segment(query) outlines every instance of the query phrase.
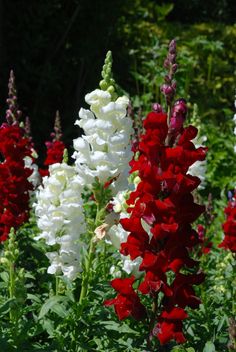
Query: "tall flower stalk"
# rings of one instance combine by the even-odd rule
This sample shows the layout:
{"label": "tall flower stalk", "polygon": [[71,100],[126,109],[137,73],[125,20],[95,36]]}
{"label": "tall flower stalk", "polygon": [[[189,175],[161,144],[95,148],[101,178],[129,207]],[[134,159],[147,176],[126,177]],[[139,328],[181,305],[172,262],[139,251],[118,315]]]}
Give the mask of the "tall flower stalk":
{"label": "tall flower stalk", "polygon": [[[168,113],[164,113],[162,107],[154,105],[155,110],[149,113],[143,123],[145,132],[140,137],[137,149],[138,153],[131,163],[131,172],[137,172],[140,179],[136,189],[131,193],[127,203],[130,216],[120,220],[121,225],[129,234],[126,241],[121,244],[120,252],[124,255],[129,255],[132,261],[141,256],[141,262],[139,269],[144,275],[136,281],[134,275],[127,279],[114,279],[111,284],[118,293],[116,298],[106,301],[104,305],[114,305],[116,313],[121,320],[129,316],[139,319],[149,319],[149,329],[147,341],[148,348],[152,350],[152,341],[154,336],[158,338],[161,344],[165,344],[173,339],[182,344],[186,340],[182,332],[183,320],[187,318],[186,307],[197,308],[201,302],[194,292],[193,285],[202,283],[204,277],[203,273],[197,271],[197,262],[190,257],[190,249],[199,243],[198,233],[190,226],[200,215],[204,211],[204,207],[195,203],[191,192],[200,184],[200,178],[188,174],[189,167],[194,163],[205,159],[206,149],[202,147],[196,148],[192,140],[197,136],[197,130],[194,126],[183,127],[187,111],[186,101],[182,99],[173,102],[175,85],[172,81],[172,75],[176,68],[175,57],[176,49],[175,42],[171,41],[167,60],[170,67],[170,76],[166,82],[163,91],[166,97]],[[150,296],[151,308],[146,308],[141,302],[139,294]],[[134,290],[133,285],[139,287]]]}
{"label": "tall flower stalk", "polygon": [[1,160],[0,167],[0,183],[1,187],[0,200],[0,242],[5,241],[7,238],[11,228],[18,229],[22,224],[28,220],[29,214],[29,205],[30,193],[33,189],[33,186],[29,179],[29,178],[32,173],[32,169],[25,164],[25,158],[32,156],[32,144],[30,140],[25,134],[25,130],[19,126],[19,117],[21,116],[21,112],[18,107],[17,98],[17,93],[15,85],[15,78],[13,72],[11,70],[9,81],[9,90],[7,102],[8,106],[6,113],[6,121],[0,127],[0,156]]}
{"label": "tall flower stalk", "polygon": [[115,83],[112,77],[112,59],[111,52],[107,52],[105,61],[102,72],[102,80],[100,83],[100,89],[96,89],[85,96],[85,100],[90,106],[90,110],[81,108],[79,112],[80,119],[74,123],[82,128],[85,134],[74,140],[74,147],[75,151],[73,155],[77,172],[91,193],[95,203],[96,207],[93,223],[88,226],[90,241],[87,258],[85,260],[80,297],[79,299],[80,307],[80,314],[82,314],[84,300],[88,294],[91,277],[91,270],[98,238],[97,234],[104,221],[106,212],[106,207],[111,197],[121,190],[126,189],[128,183],[127,179],[129,170],[129,162],[132,157],[130,142],[131,135],[133,132],[132,125],[132,121],[127,115],[127,109],[129,100],[126,96],[118,97],[115,91]]}
{"label": "tall flower stalk", "polygon": [[37,199],[35,206],[35,210],[38,226],[41,231],[40,235],[35,238],[36,240],[43,239],[47,245],[48,250],[46,254],[50,262],[50,265],[47,270],[49,274],[53,274],[57,276],[63,275],[70,280],[74,280],[82,269],[81,266],[81,247],[84,245],[81,236],[86,230],[83,208],[83,203],[81,194],[82,188],[80,181],[73,166],[69,166],[66,162],[53,164],[49,166],[49,176],[44,176],[42,185],[40,186],[36,195]]}

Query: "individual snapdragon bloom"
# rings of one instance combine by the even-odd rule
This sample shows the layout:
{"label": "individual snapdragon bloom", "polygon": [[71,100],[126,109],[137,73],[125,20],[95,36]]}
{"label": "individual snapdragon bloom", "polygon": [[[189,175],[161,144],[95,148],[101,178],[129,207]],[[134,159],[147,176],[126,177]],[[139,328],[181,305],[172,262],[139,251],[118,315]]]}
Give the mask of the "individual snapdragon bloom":
{"label": "individual snapdragon bloom", "polygon": [[46,244],[53,249],[46,254],[50,261],[50,265],[48,269],[48,273],[58,275],[62,274],[66,277],[71,280],[75,279],[81,268],[80,254],[83,244],[80,239],[80,235],[85,232],[85,221],[83,211],[83,204],[81,196],[82,186],[74,167],[70,166],[65,163],[57,163],[49,166],[49,176],[43,177],[43,184],[40,186],[36,195],[37,199],[35,206],[35,211],[38,218],[38,226],[41,231],[40,235],[36,237],[36,240],[43,238]]}
{"label": "individual snapdragon bloom", "polygon": [[[194,164],[189,167],[188,174],[192,175],[193,176],[197,176],[201,181],[201,182],[198,187],[199,190],[203,190],[205,187],[206,180],[205,179],[207,165],[207,161],[205,160],[201,161],[197,160]],[[195,137],[192,141],[194,144],[196,148],[203,147],[204,147],[207,138],[206,136],[202,136],[200,137]]]}
{"label": "individual snapdragon bloom", "polygon": [[110,189],[114,189],[114,194],[118,191],[126,188],[129,169],[129,162],[132,157],[130,142],[130,137],[133,131],[132,126],[132,120],[127,116],[126,112],[129,101],[126,96],[120,97],[112,102],[112,95],[107,91],[97,89],[85,96],[85,100],[90,106],[90,110],[81,108],[79,112],[80,119],[74,123],[84,129],[85,135],[74,140],[74,147],[75,151],[73,155],[77,171],[83,178],[86,185],[91,185],[97,177],[102,184],[112,179],[115,181],[110,184]]}
{"label": "individual snapdragon bloom", "polygon": [[32,174],[28,177],[28,180],[33,186],[35,190],[40,183],[41,181],[40,173],[39,175],[38,165],[34,162],[35,157],[36,158],[37,158],[36,153],[33,149],[32,154],[32,156],[26,156],[24,159],[25,167],[31,170],[32,170]]}

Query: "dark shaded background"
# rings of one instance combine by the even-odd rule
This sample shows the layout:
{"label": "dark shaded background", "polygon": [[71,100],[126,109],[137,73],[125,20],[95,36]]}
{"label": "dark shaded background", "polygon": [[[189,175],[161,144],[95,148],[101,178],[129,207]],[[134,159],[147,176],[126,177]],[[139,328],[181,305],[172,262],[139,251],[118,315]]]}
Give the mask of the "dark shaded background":
{"label": "dark shaded background", "polygon": [[[1,122],[5,117],[5,101],[7,94],[7,84],[10,68],[15,72],[20,107],[24,114],[30,117],[33,137],[37,148],[41,148],[44,142],[48,138],[53,126],[55,111],[60,110],[65,141],[71,144],[72,139],[77,133],[73,126],[80,106],[84,104],[84,94],[97,87],[105,54],[109,48],[113,51],[114,61],[114,76],[125,90],[132,92],[134,82],[129,76],[130,66],[128,52],[136,38],[130,38],[129,42],[125,41],[125,23],[129,22],[130,26],[149,14],[150,21],[157,22],[159,14],[154,5],[166,3],[166,1],[136,0],[52,0],[48,1],[0,0],[0,96]],[[201,0],[184,1],[180,0],[172,2],[175,6],[167,18],[167,22],[191,23],[202,22],[221,22],[232,25],[236,11],[234,0],[209,1]]]}

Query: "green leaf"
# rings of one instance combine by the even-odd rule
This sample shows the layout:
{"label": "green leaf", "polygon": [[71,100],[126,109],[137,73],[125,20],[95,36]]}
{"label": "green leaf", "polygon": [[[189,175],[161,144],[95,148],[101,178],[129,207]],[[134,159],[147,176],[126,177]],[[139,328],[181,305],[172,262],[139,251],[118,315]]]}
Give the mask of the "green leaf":
{"label": "green leaf", "polygon": [[215,346],[213,342],[211,341],[207,341],[204,347],[203,352],[215,352],[216,350],[215,351]]}
{"label": "green leaf", "polygon": [[113,321],[104,321],[100,323],[100,324],[104,325],[107,330],[113,330],[117,332],[118,330],[121,333],[125,333],[138,334],[137,331],[136,331],[132,329],[126,324],[120,324]]}
{"label": "green leaf", "polygon": [[60,317],[65,318],[68,314],[69,313],[66,309],[64,305],[60,304],[56,304],[50,309]]}
{"label": "green leaf", "polygon": [[16,302],[16,300],[17,299],[13,298],[8,300],[1,306],[0,307],[0,316],[7,314],[12,306],[13,302]]}
{"label": "green leaf", "polygon": [[64,297],[58,296],[54,296],[46,300],[46,301],[41,308],[38,319],[42,319],[48,312],[50,310],[55,309],[55,307],[54,306],[58,304],[58,302],[64,299]]}
{"label": "green leaf", "polygon": [[6,283],[8,283],[9,279],[9,274],[6,272],[1,272],[0,275],[1,279]]}
{"label": "green leaf", "polygon": [[31,299],[29,300],[39,303],[41,303],[41,301],[38,296],[31,294],[27,294],[27,299]]}
{"label": "green leaf", "polygon": [[49,320],[43,320],[42,327],[43,325],[43,327],[47,332],[50,336],[53,336],[54,332],[54,328],[53,323]]}

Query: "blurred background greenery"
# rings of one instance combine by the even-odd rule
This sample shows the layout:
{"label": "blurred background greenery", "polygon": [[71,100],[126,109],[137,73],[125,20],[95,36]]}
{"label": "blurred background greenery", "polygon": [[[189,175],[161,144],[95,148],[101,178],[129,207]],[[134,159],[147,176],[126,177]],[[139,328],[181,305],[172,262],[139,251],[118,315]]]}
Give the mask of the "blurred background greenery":
{"label": "blurred background greenery", "polygon": [[223,186],[231,187],[234,167],[233,138],[233,124],[232,120],[234,104],[235,84],[235,51],[236,29],[235,21],[236,5],[235,0],[193,0],[189,1],[119,0],[69,0],[33,1],[16,0],[14,1],[0,0],[0,75],[1,79],[0,94],[1,122],[5,117],[5,101],[7,94],[7,83],[10,69],[14,69],[18,90],[20,107],[25,115],[30,117],[33,136],[37,149],[41,150],[53,127],[55,112],[58,108],[61,115],[65,141],[68,146],[72,146],[72,139],[79,133],[73,127],[80,106],[85,106],[84,95],[98,86],[103,61],[107,50],[112,50],[114,59],[114,77],[124,91],[129,91],[137,116],[144,116],[153,101],[161,101],[160,86],[163,79],[163,59],[166,55],[168,42],[173,38],[177,38],[179,68],[177,76],[178,84],[177,95],[188,99],[190,121],[194,102],[198,105],[200,123],[203,124],[202,133],[207,135],[210,152],[208,157],[211,163],[211,169],[208,176],[213,192],[219,193]]}

